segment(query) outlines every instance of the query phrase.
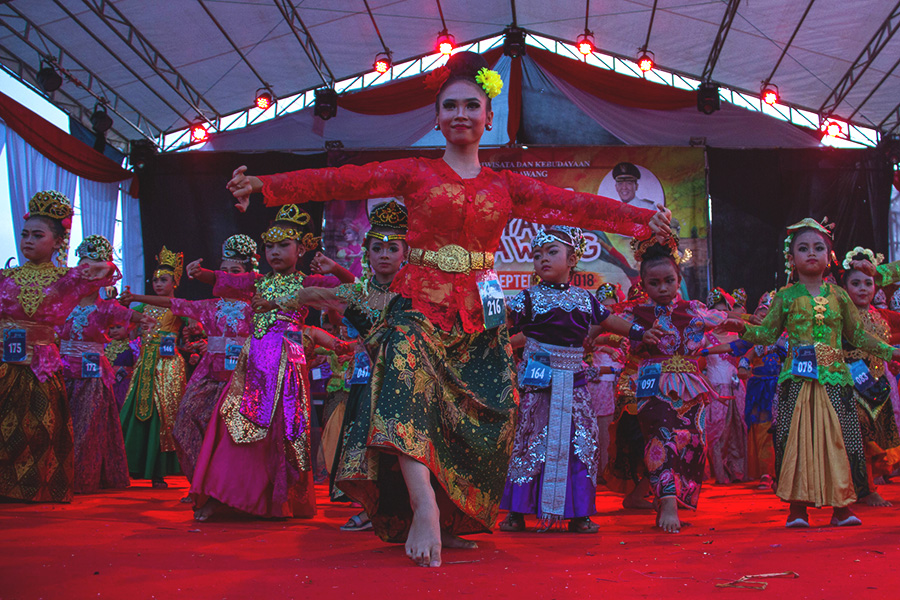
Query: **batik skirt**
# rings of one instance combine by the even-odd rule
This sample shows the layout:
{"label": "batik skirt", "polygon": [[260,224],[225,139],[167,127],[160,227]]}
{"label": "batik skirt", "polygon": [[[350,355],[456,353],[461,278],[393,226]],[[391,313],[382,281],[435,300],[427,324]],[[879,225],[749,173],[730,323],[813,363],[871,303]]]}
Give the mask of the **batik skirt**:
{"label": "batik skirt", "polygon": [[892,391],[888,377],[894,377],[890,373],[881,376],[870,389],[863,393],[854,388],[853,394],[856,405],[866,457],[873,476],[890,475],[900,461],[900,441],[891,396]]}
{"label": "batik skirt", "polygon": [[173,430],[173,434],[179,466],[189,482],[192,480],[194,471],[206,431],[213,413],[229,381],[220,381],[210,377],[193,377],[186,387],[184,396],[178,409]]}
{"label": "batik skirt", "polygon": [[80,493],[91,493],[103,488],[127,488],[130,482],[119,412],[113,389],[104,378],[65,378],[65,384],[71,409],[75,448],[75,492]]}

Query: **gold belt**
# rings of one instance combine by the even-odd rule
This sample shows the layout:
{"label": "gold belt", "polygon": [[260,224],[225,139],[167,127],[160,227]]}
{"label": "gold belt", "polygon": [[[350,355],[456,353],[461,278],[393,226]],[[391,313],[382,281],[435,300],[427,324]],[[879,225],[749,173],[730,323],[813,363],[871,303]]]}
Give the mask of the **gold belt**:
{"label": "gold belt", "polygon": [[408,259],[409,264],[434,268],[449,273],[468,273],[472,271],[490,269],[494,267],[494,254],[490,252],[471,252],[457,245],[446,245],[436,251],[414,248],[410,249]]}
{"label": "gold belt", "polygon": [[666,373],[699,373],[699,369],[696,361],[687,358],[681,355],[674,355],[663,360],[655,361],[660,363],[661,367],[661,372]]}
{"label": "gold belt", "polygon": [[844,362],[844,356],[843,351],[826,344],[817,341],[814,346],[816,357],[817,367],[827,367],[837,362]]}

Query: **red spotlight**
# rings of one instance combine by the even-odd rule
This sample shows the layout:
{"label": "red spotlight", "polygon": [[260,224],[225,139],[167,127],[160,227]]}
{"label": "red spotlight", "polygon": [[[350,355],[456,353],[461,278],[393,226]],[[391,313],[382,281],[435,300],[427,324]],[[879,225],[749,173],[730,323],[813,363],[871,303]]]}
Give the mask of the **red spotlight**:
{"label": "red spotlight", "polygon": [[576,38],[576,46],[578,50],[583,56],[587,56],[593,53],[595,49],[593,34],[589,29],[585,29],[585,32]]}
{"label": "red spotlight", "polygon": [[391,58],[388,53],[379,53],[376,58],[373,64],[373,69],[377,72],[383,74],[387,72],[391,68],[392,64]]}
{"label": "red spotlight", "polygon": [[844,124],[834,119],[826,119],[821,126],[821,130],[824,135],[828,137],[835,138],[845,136]]}
{"label": "red spotlight", "polygon": [[777,86],[773,84],[766,84],[763,88],[761,93],[763,101],[767,104],[771,106],[775,105],[776,103],[780,101],[780,98]]}
{"label": "red spotlight", "polygon": [[207,124],[201,120],[197,120],[192,123],[190,130],[190,141],[192,144],[204,142],[208,141],[209,135]]}
{"label": "red spotlight", "polygon": [[260,88],[257,92],[255,100],[255,106],[262,110],[266,110],[271,107],[274,103],[274,97],[269,91],[264,88]]}
{"label": "red spotlight", "polygon": [[638,65],[641,71],[644,73],[650,72],[655,66],[653,53],[645,51],[638,57]]}
{"label": "red spotlight", "polygon": [[449,34],[447,30],[445,29],[438,34],[437,43],[437,50],[442,54],[446,56],[450,55],[455,47],[455,39],[453,35]]}

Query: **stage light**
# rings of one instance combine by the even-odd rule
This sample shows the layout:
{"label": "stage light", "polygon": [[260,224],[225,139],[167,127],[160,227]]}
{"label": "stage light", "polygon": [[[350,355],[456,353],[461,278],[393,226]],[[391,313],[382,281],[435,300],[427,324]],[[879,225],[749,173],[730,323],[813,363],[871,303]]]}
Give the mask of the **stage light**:
{"label": "stage light", "polygon": [[203,120],[198,118],[191,124],[190,131],[190,143],[192,144],[206,142],[209,138],[209,133],[207,123]]}
{"label": "stage light", "polygon": [[654,56],[653,52],[643,51],[638,58],[638,65],[640,70],[644,73],[650,72],[654,68],[655,64],[654,60]]}
{"label": "stage light", "polygon": [[526,52],[526,32],[522,29],[515,27],[509,27],[504,30],[504,44],[503,49],[505,55],[514,58],[523,56]]}
{"label": "stage light", "polygon": [[762,89],[761,94],[763,100],[767,105],[773,106],[780,101],[780,97],[777,86],[770,83],[765,85]]}
{"label": "stage light", "polygon": [[264,111],[271,107],[275,103],[273,94],[265,88],[259,88],[256,93],[255,104],[257,108]]}
{"label": "stage light", "polygon": [[148,139],[139,139],[130,141],[129,162],[135,170],[143,169],[153,158],[157,153],[157,148],[155,144]]}
{"label": "stage light", "polygon": [[314,115],[324,120],[328,120],[337,115],[337,94],[334,89],[327,87],[319,88],[314,91]]}
{"label": "stage light", "polygon": [[445,56],[449,56],[455,48],[455,40],[454,36],[448,33],[447,28],[438,33],[436,46],[438,51]]}
{"label": "stage light", "polygon": [[95,107],[94,111],[90,117],[90,121],[94,132],[101,135],[103,134],[111,128],[113,124],[112,118],[107,114],[105,106],[98,102]]}
{"label": "stage light", "polygon": [[62,84],[62,78],[50,63],[49,63],[41,59],[41,67],[36,76],[36,80],[40,88],[46,93],[51,93],[59,89]]}
{"label": "stage light", "polygon": [[585,28],[585,32],[576,38],[576,45],[578,52],[585,56],[592,54],[595,51],[595,47],[593,33],[589,30]]}
{"label": "stage light", "polygon": [[392,67],[392,62],[390,54],[382,52],[377,55],[373,64],[373,69],[377,72],[383,74],[387,72]]}
{"label": "stage light", "polygon": [[705,114],[710,115],[720,109],[719,89],[717,85],[711,82],[707,81],[701,83],[698,89],[697,102],[697,107],[699,111]]}
{"label": "stage light", "polygon": [[829,118],[824,121],[821,126],[821,132],[825,137],[836,138],[845,136],[844,124],[842,122]]}
{"label": "stage light", "polygon": [[883,148],[887,159],[890,163],[896,167],[900,162],[900,135],[896,134],[892,134],[883,138],[879,146]]}

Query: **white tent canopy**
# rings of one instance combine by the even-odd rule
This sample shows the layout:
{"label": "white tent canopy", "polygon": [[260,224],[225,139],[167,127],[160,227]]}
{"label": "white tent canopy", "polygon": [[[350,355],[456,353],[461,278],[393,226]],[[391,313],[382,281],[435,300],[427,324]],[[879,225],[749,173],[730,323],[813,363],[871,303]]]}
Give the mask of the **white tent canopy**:
{"label": "white tent canopy", "polygon": [[704,76],[731,88],[757,93],[770,74],[784,101],[794,106],[828,114],[889,134],[900,125],[900,35],[900,3],[893,0],[730,0],[658,0],[628,0],[580,1],[388,0],[369,0],[371,18],[363,0],[104,0],[12,0],[0,4],[0,64],[32,84],[44,56],[82,84],[66,81],[51,99],[86,125],[99,97],[109,102],[115,123],[109,139],[116,142],[183,129],[199,115],[212,120],[250,107],[258,88],[267,87],[280,99],[370,70],[375,55],[383,50],[373,20],[396,63],[433,53],[437,33],[445,27],[461,43],[497,35],[514,22],[526,31],[570,42],[585,30],[585,11],[599,51],[633,59],[645,42],[652,17],[648,46],[662,68],[698,79]]}

